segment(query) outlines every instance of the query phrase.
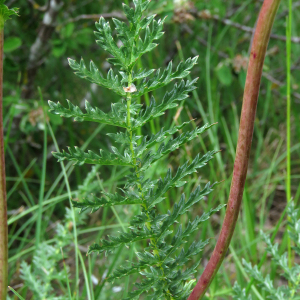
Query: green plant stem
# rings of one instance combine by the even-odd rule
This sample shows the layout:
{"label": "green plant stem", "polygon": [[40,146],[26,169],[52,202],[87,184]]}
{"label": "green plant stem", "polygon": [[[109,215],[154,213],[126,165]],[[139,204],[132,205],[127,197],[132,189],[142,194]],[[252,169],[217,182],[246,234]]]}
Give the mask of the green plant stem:
{"label": "green plant stem", "polygon": [[36,225],[36,240],[35,244],[37,250],[40,243],[41,236],[42,218],[43,207],[42,205],[44,198],[44,191],[46,176],[47,156],[47,132],[46,115],[44,107],[43,98],[42,93],[40,88],[38,88],[38,89],[40,96],[41,103],[43,111],[44,125],[44,134],[43,153],[43,157],[42,174],[40,184],[39,200],[39,204],[38,215]]}
{"label": "green plant stem", "polygon": [[7,211],[6,194],[5,164],[4,146],[3,125],[3,49],[4,37],[3,26],[0,25],[0,299],[6,299],[7,290],[8,282],[8,249],[7,247],[8,241]]}
{"label": "green plant stem", "polygon": [[[60,162],[63,173],[68,194],[69,198],[69,203],[71,208],[72,214],[73,230],[73,234],[75,249],[75,290],[76,296],[75,294],[76,299],[79,299],[79,254],[78,243],[77,228],[76,221],[75,208],[73,207],[71,202],[72,196],[71,188],[70,187],[68,177],[65,166],[63,162]],[[47,122],[48,128],[49,126],[49,131],[53,140],[56,149],[57,149],[58,152],[59,150],[58,144],[51,126],[49,122]]]}
{"label": "green plant stem", "polygon": [[66,277],[66,280],[68,292],[68,300],[72,300],[71,290],[69,280],[69,276],[68,272],[64,258],[64,255],[62,247],[61,249],[62,257],[64,269]]}
{"label": "green plant stem", "polygon": [[[137,184],[138,188],[140,191],[140,195],[144,203],[143,205],[142,205],[146,212],[148,211],[148,207],[146,203],[139,177],[140,177],[138,168],[136,156],[134,150],[132,138],[133,137],[133,133],[131,127],[131,117],[130,108],[132,97],[130,92],[128,92],[126,97],[127,101],[127,131],[129,135],[130,143],[130,149],[132,157],[132,161],[134,166],[137,178]],[[159,257],[159,252],[157,248],[157,241],[155,237],[150,239],[151,244],[153,248],[153,253],[154,255]],[[128,88],[131,86],[132,82],[132,76],[131,71],[128,75]],[[166,293],[167,300],[172,300],[174,299],[171,294],[169,290],[167,290]],[[149,230],[151,230],[151,223],[146,221],[146,225]],[[162,271],[164,277],[164,271],[162,267],[160,266]],[[149,217],[148,213],[146,213],[148,217],[149,219]]]}
{"label": "green plant stem", "polygon": [[18,299],[22,300],[26,300],[24,298],[11,287],[10,286],[8,287],[10,290],[11,291],[18,297]]}
{"label": "green plant stem", "polygon": [[[287,125],[287,146],[286,144],[287,152],[287,162],[286,169],[287,167],[286,173],[287,171],[286,178],[286,191],[287,203],[289,204],[291,200],[291,154],[290,150],[291,146],[291,41],[292,19],[292,0],[289,0],[289,14],[287,19],[286,38],[286,53],[287,61],[286,59],[287,75],[287,121],[286,119]],[[288,260],[289,269],[292,267],[292,249],[291,240],[288,234],[287,236]],[[289,226],[287,226],[287,231],[289,230]]]}
{"label": "green plant stem", "polygon": [[[116,252],[113,260],[108,269],[108,271],[106,275],[108,277],[111,273],[114,268],[116,263],[119,258],[124,247],[123,245],[119,247],[119,248]],[[102,281],[100,286],[98,290],[96,296],[95,294],[95,299],[98,299],[101,292],[106,282],[106,280],[102,278]]]}
{"label": "green plant stem", "polygon": [[226,255],[237,221],[242,199],[245,184],[252,141],[255,117],[262,72],[265,57],[271,31],[280,0],[265,0],[261,10],[259,16],[251,50],[245,87],[243,101],[237,147],[232,180],[227,208],[220,235],[212,255],[207,265],[196,286],[187,300],[195,300],[202,299],[206,291],[214,278]]}
{"label": "green plant stem", "polygon": [[89,280],[91,280],[91,278],[88,278],[88,276],[84,262],[82,255],[80,251],[78,251],[79,258],[81,263],[82,268],[84,277],[85,280],[84,280],[87,292],[87,298],[88,300],[92,300],[91,296]]}

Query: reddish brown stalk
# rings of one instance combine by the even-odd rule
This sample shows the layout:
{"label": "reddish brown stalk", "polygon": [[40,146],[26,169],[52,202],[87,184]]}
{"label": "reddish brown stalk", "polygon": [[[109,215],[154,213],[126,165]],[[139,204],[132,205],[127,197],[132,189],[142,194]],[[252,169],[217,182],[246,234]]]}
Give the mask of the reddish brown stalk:
{"label": "reddish brown stalk", "polygon": [[3,106],[2,102],[3,94],[3,43],[4,39],[3,34],[3,26],[0,30],[0,299],[6,299],[7,288],[8,282],[7,283],[8,274],[7,276],[8,268],[8,251],[7,247],[8,243],[7,214],[6,193],[5,165],[4,149],[3,126]]}
{"label": "reddish brown stalk", "polygon": [[230,243],[237,221],[242,199],[247,172],[249,158],[252,141],[255,117],[261,79],[263,66],[271,31],[280,0],[264,0],[259,16],[251,50],[246,81],[245,85],[238,140],[236,154],[230,192],[226,213],[221,232],[214,250],[210,259],[203,273],[194,289],[187,300],[198,300],[202,298],[211,283],[224,259]]}

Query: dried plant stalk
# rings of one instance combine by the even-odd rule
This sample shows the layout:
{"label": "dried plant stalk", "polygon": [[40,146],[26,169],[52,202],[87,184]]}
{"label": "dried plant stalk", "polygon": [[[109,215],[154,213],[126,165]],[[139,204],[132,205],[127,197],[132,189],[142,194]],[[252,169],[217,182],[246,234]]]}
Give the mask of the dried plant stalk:
{"label": "dried plant stalk", "polygon": [[261,10],[259,16],[251,50],[244,93],[239,132],[236,154],[229,198],[225,217],[219,238],[212,255],[203,273],[188,300],[197,300],[202,298],[216,274],[223,261],[229,246],[236,224],[241,204],[248,167],[249,158],[252,141],[255,117],[263,66],[271,31],[280,0],[265,0]]}

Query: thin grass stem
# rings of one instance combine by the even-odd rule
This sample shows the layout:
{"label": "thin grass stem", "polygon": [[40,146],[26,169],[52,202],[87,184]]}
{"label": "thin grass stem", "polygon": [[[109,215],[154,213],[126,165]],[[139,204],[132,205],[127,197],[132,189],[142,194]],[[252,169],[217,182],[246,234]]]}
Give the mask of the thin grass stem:
{"label": "thin grass stem", "polygon": [[13,287],[8,286],[9,290],[13,292],[18,298],[18,299],[22,300],[26,300],[16,291],[12,288]]}
{"label": "thin grass stem", "polygon": [[39,206],[36,225],[36,233],[35,237],[36,241],[35,240],[36,249],[37,249],[40,243],[41,236],[41,232],[43,207],[42,205],[44,198],[45,181],[46,177],[47,156],[47,129],[46,118],[45,109],[43,103],[43,98],[42,93],[40,88],[38,88],[41,103],[43,111],[44,127],[44,132],[43,153],[43,160],[41,177],[40,182],[39,200],[38,204]]}
{"label": "thin grass stem", "polygon": [[[79,263],[78,258],[79,254],[78,247],[78,239],[77,234],[76,219],[75,210],[71,203],[72,195],[71,189],[69,183],[68,178],[65,167],[63,162],[60,162],[61,166],[61,167],[63,171],[65,182],[67,189],[69,201],[72,213],[73,230],[73,234],[75,249],[75,281],[76,299],[79,299]],[[53,131],[51,126],[49,122],[47,122],[49,129],[49,131],[52,137],[56,150],[59,151],[58,143],[57,142]]]}
{"label": "thin grass stem", "polygon": [[[292,26],[292,0],[288,1],[289,8],[289,12],[287,20],[286,33],[286,53],[287,61],[286,59],[287,75],[287,96],[286,94],[287,100],[287,109],[286,128],[287,142],[286,149],[287,147],[286,178],[286,187],[287,203],[289,204],[292,198],[291,193],[291,150],[290,152],[291,146],[291,38],[292,32],[291,34]],[[287,235],[288,261],[289,268],[293,267],[292,266],[292,249],[291,240],[289,235]],[[287,231],[289,230],[289,226],[287,226]]]}

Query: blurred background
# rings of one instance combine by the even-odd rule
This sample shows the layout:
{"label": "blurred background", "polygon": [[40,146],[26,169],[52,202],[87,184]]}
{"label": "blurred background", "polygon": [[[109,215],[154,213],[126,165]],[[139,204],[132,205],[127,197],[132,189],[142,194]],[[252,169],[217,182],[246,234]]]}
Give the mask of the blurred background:
{"label": "blurred background", "polygon": [[[70,215],[68,198],[71,192],[74,199],[91,192],[114,191],[125,183],[126,169],[105,167],[92,169],[87,165],[79,167],[66,164],[64,170],[51,154],[57,147],[76,146],[95,151],[110,148],[111,142],[105,133],[114,132],[115,128],[94,123],[80,123],[48,113],[47,99],[67,106],[66,98],[83,109],[85,100],[107,112],[112,102],[121,101],[115,94],[75,76],[68,65],[67,58],[93,60],[104,75],[109,69],[108,54],[95,43],[94,24],[102,14],[108,21],[113,17],[123,19],[122,1],[80,0],[11,0],[6,2],[7,7],[19,7],[19,16],[9,21],[5,27],[4,92],[4,117],[9,229],[9,284],[26,299],[38,299],[29,283],[24,282],[24,273],[40,279],[42,287],[49,280],[49,295],[64,296],[67,292],[65,280],[68,276],[74,291],[78,288],[81,299],[88,299],[88,283],[95,288],[94,299],[120,299],[132,285],[122,280],[112,286],[101,281],[102,275],[110,271],[110,266],[119,265],[129,254],[124,250],[121,255],[106,258],[98,256],[85,257],[87,246],[101,236],[121,230],[134,212],[127,208],[101,210],[89,216],[76,214],[79,251],[83,253],[83,262],[79,267],[74,260],[74,220]],[[235,153],[243,91],[253,30],[263,0],[230,1],[212,0],[195,1],[173,0],[152,0],[148,14],[157,14],[157,18],[166,18],[165,33],[157,48],[138,62],[138,67],[150,69],[165,68],[171,59],[176,66],[181,60],[199,55],[198,65],[190,73],[191,78],[199,77],[196,89],[178,110],[174,109],[143,128],[143,134],[156,133],[160,128],[194,119],[189,128],[206,123],[217,123],[210,131],[151,168],[148,176],[162,177],[169,166],[174,170],[181,164],[200,153],[215,149],[222,150],[211,163],[189,179],[187,186],[171,191],[159,208],[164,213],[178,200],[182,192],[189,194],[197,184],[203,185],[207,182],[221,182],[210,196],[190,213],[192,217],[227,201]],[[229,254],[210,290],[210,299],[231,299],[230,290],[234,281],[243,282],[247,279],[240,262],[243,257],[256,264],[263,250],[257,233],[261,229],[271,234],[286,204],[285,178],[286,179],[286,20],[288,13],[288,1],[282,1],[276,18],[265,62],[256,118],[251,158],[241,214]],[[291,71],[292,102],[291,117],[292,196],[298,204],[300,192],[300,1],[293,1],[293,13]],[[213,248],[224,214],[224,210],[218,215],[214,215],[191,240],[213,238],[202,255],[201,268],[205,265]],[[46,279],[38,271],[37,254],[50,263],[55,270],[51,279]],[[60,251],[50,258],[44,249],[49,246],[64,249],[66,274],[57,275],[64,267]],[[153,93],[159,102],[170,86]],[[283,252],[286,246],[286,239],[283,231],[278,237]],[[74,284],[74,269],[79,273],[80,283]],[[269,263],[272,276],[279,276]],[[138,100],[147,104],[149,100],[147,96]],[[26,271],[25,260],[32,268]],[[83,271],[85,264],[88,273],[86,278]],[[138,280],[132,276],[132,282]]]}

